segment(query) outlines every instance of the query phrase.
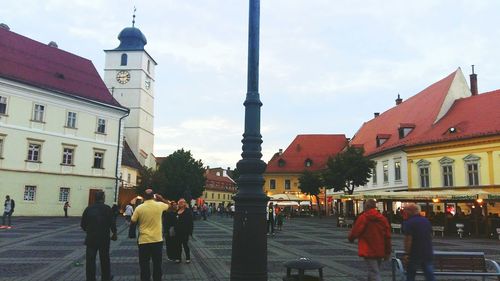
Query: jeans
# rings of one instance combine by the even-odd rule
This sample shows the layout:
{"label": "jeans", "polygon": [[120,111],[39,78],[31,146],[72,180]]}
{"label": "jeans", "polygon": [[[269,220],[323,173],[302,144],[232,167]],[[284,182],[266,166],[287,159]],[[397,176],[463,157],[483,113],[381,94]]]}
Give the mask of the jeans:
{"label": "jeans", "polygon": [[182,249],[184,249],[186,260],[190,260],[190,249],[188,244],[189,236],[186,236],[182,235],[180,236],[176,236],[175,239],[176,248],[175,259],[177,260],[181,260],[182,254]]}
{"label": "jeans", "polygon": [[382,280],[380,274],[380,268],[382,261],[382,259],[378,259],[372,258],[374,259],[369,258],[365,258],[366,266],[367,264],[367,269],[368,273],[367,278],[368,281],[380,281]]}
{"label": "jeans", "polygon": [[428,261],[414,261],[410,260],[408,264],[407,271],[407,281],[415,281],[416,271],[420,266],[423,270],[425,278],[426,281],[435,281],[434,272],[432,262]]}
{"label": "jeans", "polygon": [[101,280],[106,281],[111,279],[110,269],[109,244],[109,243],[104,243],[103,245],[97,246],[87,246],[86,251],[86,281],[96,281],[96,257],[98,251],[99,253],[99,258],[101,266]]}
{"label": "jeans", "polygon": [[[3,217],[3,221],[2,225],[6,225],[11,226],[11,217],[12,213],[10,212],[4,212]],[[6,224],[6,219],[7,217],[8,224]]]}
{"label": "jeans", "polygon": [[139,244],[139,259],[140,269],[141,281],[150,281],[151,274],[150,271],[150,259],[152,259],[153,267],[153,281],[161,281],[162,277],[162,248],[163,242],[156,242],[158,243],[153,243]]}

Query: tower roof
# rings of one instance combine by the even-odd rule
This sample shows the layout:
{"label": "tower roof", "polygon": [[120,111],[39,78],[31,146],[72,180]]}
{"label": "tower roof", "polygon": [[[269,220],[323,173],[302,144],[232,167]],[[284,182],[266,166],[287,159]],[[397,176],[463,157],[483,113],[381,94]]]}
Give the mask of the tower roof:
{"label": "tower roof", "polygon": [[136,27],[126,27],[119,33],[118,38],[120,41],[120,45],[114,50],[125,51],[135,51],[139,50],[143,51],[144,47],[147,43],[147,40],[143,33]]}

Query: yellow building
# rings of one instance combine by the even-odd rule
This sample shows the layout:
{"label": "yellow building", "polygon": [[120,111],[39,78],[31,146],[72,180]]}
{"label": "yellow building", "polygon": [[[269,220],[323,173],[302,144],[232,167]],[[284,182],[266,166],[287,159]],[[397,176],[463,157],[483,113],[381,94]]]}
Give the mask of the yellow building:
{"label": "yellow building", "polygon": [[202,202],[198,203],[206,203],[216,207],[220,205],[227,206],[229,203],[234,204],[233,196],[234,196],[237,190],[235,181],[228,175],[228,171],[221,168],[208,168],[206,171],[206,181],[205,190],[200,198]]}
{"label": "yellow building", "polygon": [[[456,191],[456,205],[452,201],[448,204],[453,212],[457,206],[466,214],[471,212],[475,208],[482,208],[484,216],[488,213],[500,213],[500,204],[495,204],[500,198],[500,109],[500,90],[457,100],[446,115],[423,135],[413,140],[406,146],[408,169],[408,179],[409,191],[434,190],[438,192]],[[445,208],[439,204],[435,204],[434,211],[439,206],[440,211]]]}
{"label": "yellow building", "polygon": [[[307,198],[300,190],[299,185],[299,178],[304,171],[320,171],[326,168],[326,164],[329,158],[335,155],[344,149],[348,142],[345,135],[334,135],[298,135],[284,152],[280,149],[272,158],[268,163],[264,176],[265,181],[264,190],[268,196],[279,194],[292,194],[297,196],[303,200]],[[321,201],[324,202],[324,190],[320,195]]]}

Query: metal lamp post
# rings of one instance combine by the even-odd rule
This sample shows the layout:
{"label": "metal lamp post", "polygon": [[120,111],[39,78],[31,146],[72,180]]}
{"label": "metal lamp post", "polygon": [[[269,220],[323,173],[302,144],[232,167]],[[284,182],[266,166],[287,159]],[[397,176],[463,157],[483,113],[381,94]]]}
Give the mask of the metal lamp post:
{"label": "metal lamp post", "polygon": [[249,17],[248,69],[247,95],[244,103],[245,109],[245,128],[243,136],[242,159],[236,164],[241,176],[237,179],[238,191],[234,197],[235,205],[235,213],[233,227],[233,236],[230,281],[258,281],[267,280],[267,249],[266,226],[266,206],[268,198],[263,191],[264,180],[263,175],[266,165],[261,159],[261,151],[262,137],[260,133],[260,109],[262,105],[259,96],[258,88],[259,44],[259,32],[260,0],[250,0]]}

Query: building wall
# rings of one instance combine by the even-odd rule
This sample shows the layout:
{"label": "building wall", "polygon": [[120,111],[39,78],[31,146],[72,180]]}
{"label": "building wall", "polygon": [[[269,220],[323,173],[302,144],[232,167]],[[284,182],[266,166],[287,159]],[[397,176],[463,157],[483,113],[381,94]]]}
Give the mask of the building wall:
{"label": "building wall", "polygon": [[[281,194],[287,192],[300,192],[299,185],[299,180],[300,174],[288,173],[279,174],[275,173],[265,173],[264,176],[265,181],[264,186],[264,191],[268,196],[276,194]],[[271,189],[270,184],[271,180],[276,180],[276,189]],[[285,181],[290,179],[290,189],[285,189]]]}
{"label": "building wall", "polygon": [[214,190],[205,190],[203,194],[202,198],[205,202],[209,204],[213,203],[217,206],[220,204],[224,204],[224,206],[227,206],[228,202],[234,204],[234,200],[231,198],[235,195],[231,192],[227,192]]}
{"label": "building wall", "polygon": [[[80,215],[88,200],[90,189],[102,189],[106,191],[108,196],[107,200],[112,203],[115,183],[119,119],[125,112],[104,106],[94,104],[53,93],[6,80],[0,79],[0,96],[7,96],[7,115],[0,115],[0,137],[3,141],[0,160],[0,194],[5,195],[9,194],[16,202],[16,215],[58,215],[62,212],[57,201],[60,187],[70,187],[70,192],[73,213]],[[28,145],[33,142],[41,145],[40,158],[38,162],[28,161]],[[33,108],[35,103],[45,105],[45,110],[43,122],[31,121],[33,117]],[[34,202],[24,201],[24,191],[25,185],[37,185],[37,194]],[[73,165],[62,165],[64,147],[73,149]],[[102,169],[93,168],[95,149],[104,152]],[[76,128],[66,128],[67,111],[77,112],[76,123]],[[104,118],[106,122],[106,134],[97,133],[97,118]]]}

